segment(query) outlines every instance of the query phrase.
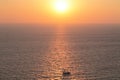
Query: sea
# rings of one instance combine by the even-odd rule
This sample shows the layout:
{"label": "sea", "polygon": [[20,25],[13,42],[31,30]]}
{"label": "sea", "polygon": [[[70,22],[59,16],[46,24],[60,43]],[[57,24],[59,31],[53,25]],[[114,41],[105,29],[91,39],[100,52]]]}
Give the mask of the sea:
{"label": "sea", "polygon": [[0,80],[120,80],[120,24],[70,24],[66,25],[52,24],[45,24],[47,25],[41,24],[0,24]]}

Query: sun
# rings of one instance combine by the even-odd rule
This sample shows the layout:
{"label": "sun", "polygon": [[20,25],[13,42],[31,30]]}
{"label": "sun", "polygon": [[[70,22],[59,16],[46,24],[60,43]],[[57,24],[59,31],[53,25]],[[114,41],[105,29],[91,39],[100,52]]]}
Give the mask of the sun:
{"label": "sun", "polygon": [[67,1],[65,0],[56,0],[54,4],[55,10],[58,12],[66,12],[67,11],[69,6]]}

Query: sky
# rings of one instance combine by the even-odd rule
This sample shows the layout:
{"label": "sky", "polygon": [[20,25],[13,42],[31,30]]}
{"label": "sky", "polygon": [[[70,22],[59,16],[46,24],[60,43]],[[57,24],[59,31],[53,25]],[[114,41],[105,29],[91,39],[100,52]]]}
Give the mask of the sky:
{"label": "sky", "polygon": [[0,23],[37,23],[46,24],[63,23],[83,23],[116,23],[120,23],[120,0],[64,0],[69,4],[69,8],[65,11],[62,13],[56,11],[54,7],[56,7],[57,6],[53,6],[55,1],[56,0],[0,0]]}

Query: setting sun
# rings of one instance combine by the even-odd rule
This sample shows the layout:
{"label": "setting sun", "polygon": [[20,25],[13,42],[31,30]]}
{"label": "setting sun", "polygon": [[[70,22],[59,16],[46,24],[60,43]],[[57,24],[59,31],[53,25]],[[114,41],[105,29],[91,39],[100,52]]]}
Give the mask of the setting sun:
{"label": "setting sun", "polygon": [[69,6],[67,1],[63,0],[57,0],[56,2],[55,0],[54,6],[56,11],[59,12],[66,12]]}

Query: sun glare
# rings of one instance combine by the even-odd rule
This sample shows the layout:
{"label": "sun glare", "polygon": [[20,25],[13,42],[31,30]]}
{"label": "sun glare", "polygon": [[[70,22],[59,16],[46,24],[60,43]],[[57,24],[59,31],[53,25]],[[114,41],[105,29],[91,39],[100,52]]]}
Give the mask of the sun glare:
{"label": "sun glare", "polygon": [[68,4],[66,0],[56,0],[56,3],[55,1],[54,6],[57,12],[66,12],[68,8]]}

